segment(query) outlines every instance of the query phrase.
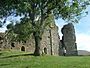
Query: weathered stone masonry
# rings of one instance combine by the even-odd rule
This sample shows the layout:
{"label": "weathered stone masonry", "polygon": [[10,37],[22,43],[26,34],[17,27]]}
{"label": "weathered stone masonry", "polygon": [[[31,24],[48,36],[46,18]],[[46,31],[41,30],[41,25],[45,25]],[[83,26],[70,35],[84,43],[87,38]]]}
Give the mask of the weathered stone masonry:
{"label": "weathered stone masonry", "polygon": [[68,24],[63,26],[63,27],[61,31],[63,35],[62,38],[62,47],[65,47],[67,52],[66,54],[69,55],[77,55],[77,49],[76,40],[75,31],[74,27],[72,23],[70,23]]}
{"label": "weathered stone masonry", "polygon": [[[52,26],[47,28],[47,30],[46,28],[42,37],[41,43],[40,50],[42,54],[45,53],[43,54],[54,55],[63,55],[62,49],[63,51],[63,47],[65,47],[67,51],[67,55],[77,55],[77,48],[76,43],[75,30],[73,24],[70,23],[66,25],[62,28],[62,32],[63,36],[62,40],[60,42],[60,38],[58,32],[58,28],[55,24],[54,22]],[[4,33],[0,33],[0,50],[4,50],[7,49],[12,50],[25,51],[32,52],[33,53],[35,49],[35,44],[34,39],[32,34],[31,37],[28,41],[27,39],[25,42],[20,41],[22,42],[10,42],[9,39],[6,38]]]}

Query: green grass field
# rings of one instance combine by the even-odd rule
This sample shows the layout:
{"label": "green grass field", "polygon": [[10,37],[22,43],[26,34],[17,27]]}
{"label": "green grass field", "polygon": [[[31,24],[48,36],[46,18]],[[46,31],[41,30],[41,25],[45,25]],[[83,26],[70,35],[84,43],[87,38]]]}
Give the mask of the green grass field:
{"label": "green grass field", "polygon": [[24,52],[10,51],[4,51],[2,52],[1,50],[0,55],[0,68],[90,68],[90,56],[65,56],[67,57],[59,56],[44,56],[36,57],[31,55],[30,56],[28,52]]}

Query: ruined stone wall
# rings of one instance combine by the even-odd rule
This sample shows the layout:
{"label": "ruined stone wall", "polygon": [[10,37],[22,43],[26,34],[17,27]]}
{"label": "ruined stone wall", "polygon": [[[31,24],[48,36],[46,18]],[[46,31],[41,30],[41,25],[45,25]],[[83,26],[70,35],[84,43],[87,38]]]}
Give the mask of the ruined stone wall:
{"label": "ruined stone wall", "polygon": [[[33,37],[33,35],[31,35],[30,39],[29,39],[25,41],[17,41],[19,42],[13,41],[14,42],[8,41],[6,45],[6,46],[10,47],[7,49],[13,50],[22,51],[22,47],[26,48],[24,50],[24,51],[33,53],[35,49],[35,43]],[[8,39],[7,38],[7,40],[8,40]]]}
{"label": "ruined stone wall", "polygon": [[[56,23],[53,23],[53,27],[48,26],[45,30],[42,36],[41,44],[40,49],[41,52],[44,53],[45,53],[45,49],[46,50],[48,55],[58,55],[59,53],[59,41],[60,43],[59,39],[58,28],[55,24]],[[35,43],[33,35],[31,35],[30,39],[26,40],[27,41],[23,41],[15,42],[16,41],[12,42],[6,37],[4,37],[4,42],[3,40],[4,45],[3,46],[1,45],[3,49],[7,49],[12,50],[22,51],[22,47],[25,48],[24,51],[32,52],[33,53],[35,49]]]}
{"label": "ruined stone wall", "polygon": [[53,55],[58,55],[59,54],[59,50],[60,40],[58,32],[58,27],[56,26],[53,28],[52,29],[51,34],[52,32],[51,36],[52,34],[52,49]]}
{"label": "ruined stone wall", "polygon": [[12,43],[8,37],[7,39],[7,35],[6,37],[5,33],[0,33],[0,50],[13,50],[22,51],[21,48],[24,47],[25,47],[25,51],[32,52],[34,52],[35,48],[35,44],[32,34],[31,37],[30,39],[25,41],[26,42],[22,41],[18,42],[14,41]]}
{"label": "ruined stone wall", "polygon": [[76,41],[75,31],[74,27],[72,23],[68,23],[68,24],[63,26],[62,31],[63,36],[62,39],[63,47],[65,47],[67,52],[67,55],[77,55]]}
{"label": "ruined stone wall", "polygon": [[[33,53],[35,49],[35,46],[34,39],[28,39],[30,40],[26,40],[25,42],[20,41],[22,42],[13,42],[10,44],[9,45],[11,50],[14,50],[23,51],[22,48],[22,47],[26,48],[24,50],[25,52],[29,52]],[[12,43],[14,43],[14,46],[12,46]]]}
{"label": "ruined stone wall", "polygon": [[49,30],[46,29],[43,34],[42,37],[41,44],[40,48],[42,53],[46,52],[44,50],[44,49],[45,47],[47,51],[48,52],[46,53],[51,55],[51,51],[50,42],[50,34]]}
{"label": "ruined stone wall", "polygon": [[58,27],[54,24],[53,23],[53,27],[50,27],[46,29],[42,37],[41,45],[41,49],[43,53],[44,52],[44,48],[48,49],[47,50],[47,54],[52,55],[59,55],[59,45],[60,41],[58,31]]}
{"label": "ruined stone wall", "polygon": [[2,50],[2,46],[4,45],[3,41],[4,43],[4,33],[0,33],[0,50]]}
{"label": "ruined stone wall", "polygon": [[[67,55],[77,55],[77,48],[76,41],[75,30],[73,24],[71,23],[68,24],[63,26],[62,31],[61,29],[63,36],[61,41],[58,33],[58,28],[55,24],[54,22],[53,24],[47,27],[44,32],[42,36],[41,44],[40,49],[41,53],[44,53],[50,55],[63,55],[63,47],[65,47],[67,51]],[[28,40],[24,41],[16,42],[10,42],[8,38],[6,37],[4,33],[2,33],[4,34],[0,33],[0,50],[8,49],[11,50],[26,51],[33,53],[34,53],[35,47],[35,43],[33,35],[31,35],[31,36]]]}

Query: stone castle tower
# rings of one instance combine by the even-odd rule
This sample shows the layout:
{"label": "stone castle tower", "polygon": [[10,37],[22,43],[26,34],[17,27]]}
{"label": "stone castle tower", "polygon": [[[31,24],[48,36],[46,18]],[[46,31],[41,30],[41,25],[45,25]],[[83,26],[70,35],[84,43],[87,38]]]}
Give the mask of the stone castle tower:
{"label": "stone castle tower", "polygon": [[[65,25],[62,29],[63,38],[60,42],[60,38],[58,32],[58,28],[55,24],[54,22],[51,26],[46,29],[45,30],[42,37],[40,50],[41,50],[42,53],[50,55],[62,55],[62,51],[63,47],[66,47],[67,53],[67,55],[77,55],[77,49],[75,41],[76,41],[75,32],[73,24],[69,24]],[[5,35],[5,33],[0,33],[0,50],[5,50],[5,49],[9,50],[7,49],[12,50],[23,51],[27,51],[33,53],[35,49],[35,44],[34,39],[32,34],[30,38],[30,39],[25,41],[15,42],[10,42],[9,40]]]}
{"label": "stone castle tower", "polygon": [[72,23],[67,23],[69,24],[64,25],[61,31],[63,35],[62,38],[61,43],[62,41],[62,47],[64,47],[66,49],[67,53],[65,54],[70,55],[77,55],[77,49],[76,40],[75,31],[74,27]]}

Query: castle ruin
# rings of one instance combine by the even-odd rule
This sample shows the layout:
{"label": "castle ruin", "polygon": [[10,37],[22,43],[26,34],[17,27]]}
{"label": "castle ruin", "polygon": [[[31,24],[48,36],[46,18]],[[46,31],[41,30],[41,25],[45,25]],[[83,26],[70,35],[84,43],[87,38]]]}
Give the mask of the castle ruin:
{"label": "castle ruin", "polygon": [[62,42],[62,47],[64,47],[66,49],[67,53],[65,54],[70,55],[77,55],[77,49],[76,40],[75,31],[74,27],[72,23],[68,23],[66,26],[65,24],[61,30],[62,34],[63,34],[61,42]]}
{"label": "castle ruin", "polygon": [[[76,41],[75,30],[73,24],[69,23],[69,24],[63,26],[62,31],[61,31],[63,35],[62,39],[61,41],[58,33],[58,28],[55,24],[54,22],[53,27],[49,27],[46,29],[45,30],[43,34],[41,42],[40,51],[45,54],[52,55],[63,55],[63,51],[62,53],[63,47],[65,47],[67,51],[67,54],[65,55],[77,55],[77,50]],[[32,34],[30,38],[30,39],[27,40],[23,42],[24,41],[16,42],[10,42],[9,40],[5,35],[5,33],[0,33],[0,50],[5,50],[5,49],[9,50],[7,49],[11,50],[24,51],[34,53],[35,48],[35,44],[34,39]]]}

